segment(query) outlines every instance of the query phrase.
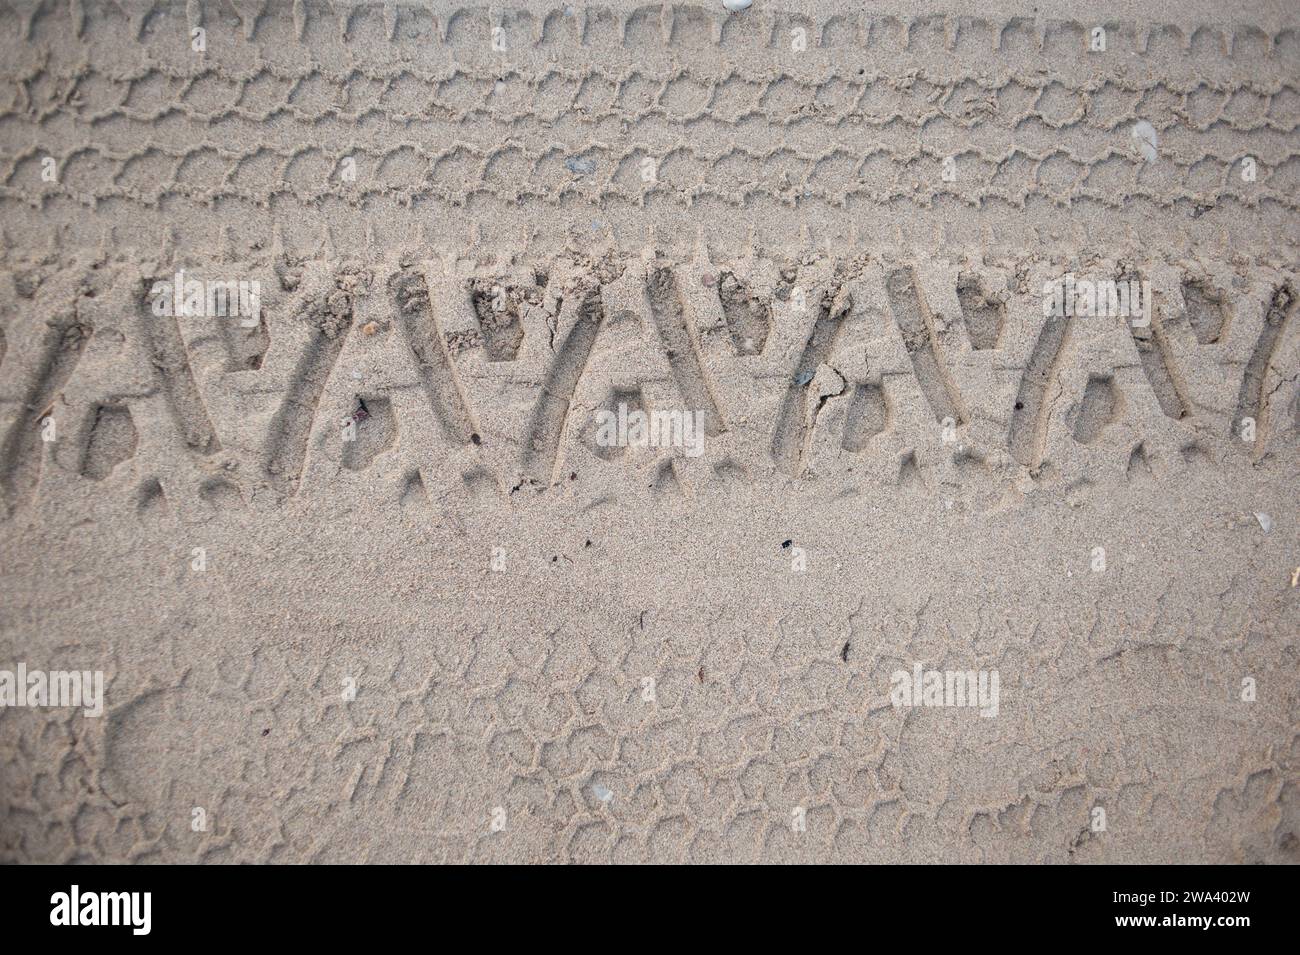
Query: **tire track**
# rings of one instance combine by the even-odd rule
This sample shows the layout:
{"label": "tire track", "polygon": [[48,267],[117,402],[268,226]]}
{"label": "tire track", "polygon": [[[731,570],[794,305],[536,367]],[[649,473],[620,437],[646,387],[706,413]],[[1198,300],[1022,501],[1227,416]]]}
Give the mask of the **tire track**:
{"label": "tire track", "polygon": [[221,446],[194,377],[177,316],[173,314],[159,315],[153,311],[150,290],[156,286],[152,280],[146,280],[140,311],[151,347],[151,358],[155,371],[155,378],[165,395],[169,410],[186,446],[201,455],[209,455],[221,450]]}
{"label": "tire track", "polygon": [[808,387],[814,379],[818,367],[830,358],[844,325],[844,319],[852,309],[852,297],[838,289],[823,295],[811,335],[807,340],[783,399],[772,441],[771,453],[779,469],[793,476],[801,474],[813,423],[808,408]]}
{"label": "tire track", "polygon": [[18,418],[12,425],[0,450],[0,487],[3,491],[7,513],[11,514],[30,501],[38,485],[41,465],[42,421],[67,383],[80,360],[93,332],[92,327],[76,318],[63,318],[49,322],[43,340],[38,371],[24,398]]}
{"label": "tire track", "polygon": [[1068,317],[1048,317],[1040,332],[1021,380],[1013,410],[1008,435],[1008,448],[1014,459],[1025,467],[1034,468],[1040,463],[1046,436],[1047,425],[1045,403],[1045,394],[1049,383],[1055,376],[1069,326]]}
{"label": "tire track", "polygon": [[459,385],[453,361],[447,351],[444,337],[431,304],[428,287],[424,276],[414,269],[409,268],[390,276],[387,287],[399,314],[399,323],[419,370],[424,391],[445,439],[450,443],[462,445],[470,443],[476,434],[466,399]]}
{"label": "tire track", "polygon": [[599,285],[586,289],[579,301],[575,323],[569,330],[546,377],[529,426],[525,465],[534,479],[552,481],[560,463],[560,442],[565,430],[570,406],[578,383],[585,368],[604,318],[604,311]]}
{"label": "tire track", "polygon": [[938,357],[932,321],[911,269],[895,269],[886,278],[887,297],[907,351],[911,359],[919,386],[939,423],[949,418],[958,425],[964,422],[964,416],[957,401],[955,388],[949,380]]}
{"label": "tire track", "polygon": [[647,293],[652,318],[665,349],[669,364],[687,408],[682,409],[704,412],[704,432],[711,437],[725,432],[726,427],[701,362],[694,336],[691,332],[674,271],[666,266],[652,270],[647,281]]}
{"label": "tire track", "polygon": [[1264,433],[1269,413],[1268,397],[1264,392],[1267,372],[1282,336],[1282,331],[1296,308],[1296,293],[1290,285],[1282,285],[1275,290],[1267,310],[1262,331],[1253,349],[1244,373],[1232,429],[1233,435],[1240,437],[1243,433],[1245,419],[1250,418],[1255,422],[1255,448],[1265,447]]}
{"label": "tire track", "polygon": [[306,459],[308,444],[322,394],[340,354],[353,320],[353,293],[361,277],[351,273],[338,275],[330,293],[309,303],[304,318],[313,328],[312,337],[298,363],[288,391],[273,419],[266,444],[264,472],[278,492],[290,496],[296,493]]}

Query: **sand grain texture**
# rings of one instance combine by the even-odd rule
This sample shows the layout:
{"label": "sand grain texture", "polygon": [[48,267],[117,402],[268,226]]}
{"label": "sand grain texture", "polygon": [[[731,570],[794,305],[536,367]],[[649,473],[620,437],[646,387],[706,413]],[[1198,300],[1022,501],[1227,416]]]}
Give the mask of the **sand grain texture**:
{"label": "sand grain texture", "polygon": [[[733,15],[720,4],[183,3],[0,4],[0,668],[102,669],[107,711],[0,708],[0,859],[6,861],[401,862],[1300,862],[1300,532],[1296,479],[1300,456],[1300,19],[1285,3],[1040,3],[1036,6],[764,1]],[[1152,321],[1043,316],[1043,286],[1065,275],[1151,283]],[[891,705],[891,673],[926,668],[999,672],[1000,712]],[[260,282],[259,318],[154,315],[148,290],[180,269],[197,280]],[[599,446],[594,415],[618,408],[701,411],[703,448]],[[1094,26],[1106,27],[1106,51],[1088,50]]]}

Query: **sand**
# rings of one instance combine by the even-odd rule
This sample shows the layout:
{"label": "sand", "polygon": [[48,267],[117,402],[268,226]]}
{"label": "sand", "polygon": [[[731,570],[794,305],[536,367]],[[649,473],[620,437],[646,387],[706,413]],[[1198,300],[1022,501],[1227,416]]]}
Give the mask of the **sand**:
{"label": "sand", "polygon": [[[1299,317],[1300,14],[1284,3],[901,4],[758,0],[744,13],[698,4],[108,3],[0,4],[0,704],[8,672],[100,672],[103,706],[0,706],[0,860],[15,862],[1294,862],[1300,860]],[[1136,283],[1133,314],[1045,314],[1044,299],[1068,281]],[[969,673],[982,694],[958,701],[946,676]]]}

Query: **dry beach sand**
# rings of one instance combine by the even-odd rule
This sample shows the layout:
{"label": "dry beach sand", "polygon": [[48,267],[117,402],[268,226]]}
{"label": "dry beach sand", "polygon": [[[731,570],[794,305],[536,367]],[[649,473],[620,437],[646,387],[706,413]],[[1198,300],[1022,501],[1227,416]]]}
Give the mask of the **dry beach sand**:
{"label": "dry beach sand", "polygon": [[[0,3],[0,669],[103,671],[103,715],[64,706],[0,707],[0,861],[1297,862],[1300,858],[1300,274],[1300,9],[1278,2],[868,3],[761,0],[739,13],[714,0],[664,4],[14,0]],[[1147,284],[1150,319],[1044,316],[1043,288],[1063,276]],[[597,411],[700,412],[698,446],[628,447],[598,441]],[[996,708],[896,705],[894,675],[921,669],[997,676]],[[157,284],[258,282],[259,315],[157,315]]]}

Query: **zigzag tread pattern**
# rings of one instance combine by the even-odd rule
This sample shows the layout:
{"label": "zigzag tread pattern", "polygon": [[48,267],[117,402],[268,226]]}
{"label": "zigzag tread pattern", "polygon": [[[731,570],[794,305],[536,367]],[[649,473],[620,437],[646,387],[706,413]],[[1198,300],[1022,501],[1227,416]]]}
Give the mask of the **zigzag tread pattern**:
{"label": "zigzag tread pattern", "polygon": [[[1264,246],[1248,220],[1263,215],[1282,242],[1295,242],[1300,180],[1300,35],[1292,28],[1110,24],[1106,51],[1089,50],[1090,25],[1078,21],[834,16],[821,23],[780,11],[733,19],[698,6],[497,12],[482,9],[298,3],[292,9],[201,4],[142,6],[129,17],[111,7],[45,5],[7,18],[0,118],[0,203],[17,229],[57,244],[72,224],[144,234],[171,225],[184,245],[198,249],[218,228],[243,223],[249,245],[267,242],[276,223],[326,220],[357,235],[397,215],[409,222],[436,217],[453,235],[501,210],[529,210],[572,226],[609,218],[624,247],[665,216],[678,223],[700,208],[721,209],[729,223],[752,222],[779,208],[789,230],[836,227],[866,212],[914,207],[921,216],[970,224],[1039,207],[1120,214],[1130,207],[1161,210],[1158,240],[1173,244],[1183,229],[1229,227],[1237,244]],[[635,54],[634,65],[601,68],[585,52],[610,43]],[[1157,161],[1146,162],[1132,130],[1148,122],[1159,139]],[[185,40],[195,10],[208,44],[197,54]],[[804,30],[807,48],[787,50],[790,31]],[[139,63],[123,63],[123,42],[139,50]],[[719,55],[688,57],[703,46]],[[81,8],[80,24],[62,22]]]}
{"label": "zigzag tread pattern", "polygon": [[[106,481],[129,501],[157,486],[184,518],[222,507],[329,495],[337,482],[380,480],[396,500],[418,483],[422,493],[469,493],[506,503],[523,487],[537,494],[581,471],[586,494],[703,493],[736,473],[754,481],[817,479],[823,487],[893,487],[914,477],[931,486],[966,487],[988,506],[1024,476],[1065,487],[1154,476],[1174,480],[1190,468],[1283,466],[1300,451],[1300,329],[1296,269],[1203,262],[1094,260],[1085,267],[1036,259],[908,263],[884,253],[843,260],[647,263],[643,258],[554,259],[545,270],[518,266],[477,270],[443,260],[297,261],[285,257],[201,268],[105,262],[74,272],[48,264],[2,275],[6,314],[0,404],[5,420],[0,477],[10,515],[52,497],[99,495]],[[593,421],[620,405],[704,416],[698,441],[613,454],[595,438]],[[1142,284],[1129,317],[1043,314],[1045,291],[1077,271],[1083,280]],[[175,280],[221,312],[176,317]],[[51,416],[67,430],[49,451],[38,435]],[[257,311],[240,312],[239,282],[254,289]],[[118,455],[98,464],[110,442]]]}

